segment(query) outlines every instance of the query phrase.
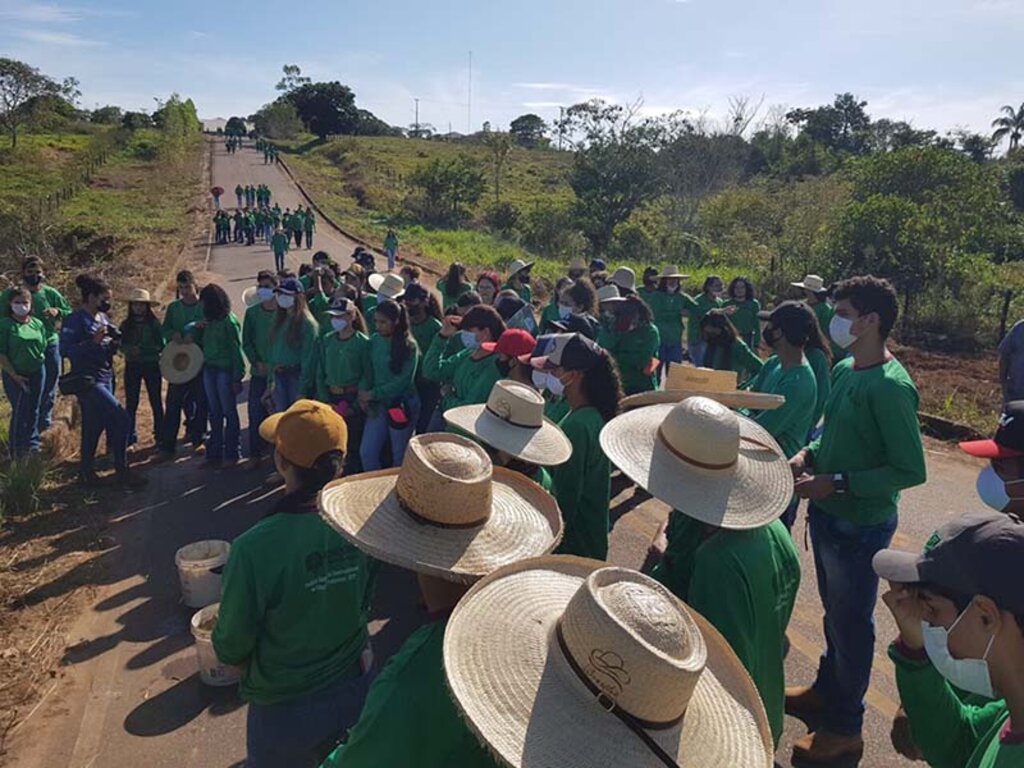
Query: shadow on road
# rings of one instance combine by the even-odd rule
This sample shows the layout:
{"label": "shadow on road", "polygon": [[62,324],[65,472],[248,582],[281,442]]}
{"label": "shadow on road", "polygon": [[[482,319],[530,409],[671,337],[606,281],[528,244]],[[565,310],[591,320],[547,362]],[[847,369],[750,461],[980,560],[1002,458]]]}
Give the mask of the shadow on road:
{"label": "shadow on road", "polygon": [[197,671],[158,695],[144,702],[131,711],[125,719],[124,728],[130,734],[142,737],[162,736],[183,727],[208,710],[211,715],[218,716],[230,713],[243,705],[236,687],[216,688],[201,684]]}

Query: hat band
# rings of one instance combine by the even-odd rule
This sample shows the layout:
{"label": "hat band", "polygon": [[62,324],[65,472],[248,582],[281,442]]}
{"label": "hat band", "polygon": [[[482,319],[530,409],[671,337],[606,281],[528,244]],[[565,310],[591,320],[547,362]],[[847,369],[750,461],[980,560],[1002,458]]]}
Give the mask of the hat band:
{"label": "hat band", "polygon": [[490,518],[491,510],[488,508],[486,516],[477,521],[462,523],[447,523],[435,520],[424,516],[418,513],[406,500],[402,498],[400,491],[396,488],[396,496],[399,507],[416,522],[423,525],[445,529],[470,529],[479,527],[487,522]]}
{"label": "hat band", "polygon": [[692,458],[672,446],[664,434],[663,427],[659,426],[658,433],[659,439],[662,443],[673,455],[689,464],[703,469],[718,470],[727,469],[735,466],[738,460],[738,456],[731,461],[726,463],[716,464],[702,462]]}
{"label": "hat band", "polygon": [[578,664],[569,649],[562,631],[561,618],[559,620],[554,631],[560,648],[571,669],[578,678],[597,699],[599,703],[606,711],[615,716],[641,739],[648,748],[662,763],[670,768],[680,768],[679,764],[648,734],[646,730],[664,730],[675,726],[683,719],[683,715],[666,722],[650,722],[634,716],[622,708],[609,694],[598,687],[584,672]]}
{"label": "hat band", "polygon": [[493,410],[489,404],[485,404],[486,411],[503,422],[516,427],[535,430],[540,428],[543,426],[543,422],[540,424],[531,424],[521,423],[501,415],[497,411]]}

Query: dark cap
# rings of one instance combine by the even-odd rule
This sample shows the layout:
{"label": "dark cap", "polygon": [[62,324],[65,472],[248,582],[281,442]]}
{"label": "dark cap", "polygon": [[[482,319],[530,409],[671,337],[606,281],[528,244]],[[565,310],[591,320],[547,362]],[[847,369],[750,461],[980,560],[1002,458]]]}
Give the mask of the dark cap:
{"label": "dark cap", "polygon": [[503,320],[507,321],[511,318],[525,306],[525,302],[517,296],[503,296],[496,300],[494,306]]}
{"label": "dark cap", "polygon": [[299,294],[305,292],[300,282],[294,276],[281,281],[277,289],[278,293],[291,294]]}
{"label": "dark cap", "polygon": [[817,325],[817,319],[810,307],[804,301],[786,301],[781,303],[772,310],[759,312],[758,316],[760,320],[769,322],[776,328],[782,331],[788,340],[807,339]]}
{"label": "dark cap", "polygon": [[606,262],[603,259],[597,258],[590,260],[589,271],[593,272],[600,271],[605,271],[607,268]]}
{"label": "dark cap", "polygon": [[595,340],[599,329],[597,321],[589,315],[570,315],[570,317],[564,320],[549,321],[549,325],[555,328],[562,333],[578,333],[591,340]]}
{"label": "dark cap", "polygon": [[1000,416],[997,429],[993,439],[962,442],[958,446],[969,455],[987,459],[1009,458],[1024,455],[1024,401],[1019,400],[1006,403]]}
{"label": "dark cap", "polygon": [[944,591],[967,598],[985,594],[1001,608],[1024,616],[1024,586],[1019,579],[1021,563],[1024,558],[1024,521],[1012,513],[974,512],[962,515],[939,529],[935,546],[923,554],[887,549],[876,553],[873,562],[874,571],[881,577],[895,583],[932,585]]}
{"label": "dark cap", "polygon": [[340,296],[333,299],[330,304],[327,314],[333,317],[344,315],[342,314],[353,312],[356,308],[355,302],[347,297]]}
{"label": "dark cap", "polygon": [[[572,334],[556,334],[543,336],[539,339],[533,356],[528,361],[535,369],[551,369],[559,367],[569,370],[589,371],[606,354],[602,348],[594,342],[578,333]],[[527,362],[525,358],[520,358],[521,362]]]}

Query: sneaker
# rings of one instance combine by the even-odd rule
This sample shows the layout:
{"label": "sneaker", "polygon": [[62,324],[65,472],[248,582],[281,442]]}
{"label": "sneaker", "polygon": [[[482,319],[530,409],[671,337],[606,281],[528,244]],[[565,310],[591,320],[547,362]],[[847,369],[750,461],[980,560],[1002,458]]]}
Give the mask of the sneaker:
{"label": "sneaker", "polygon": [[94,488],[102,485],[102,480],[92,469],[87,471],[81,471],[79,474],[79,483],[85,487]]}

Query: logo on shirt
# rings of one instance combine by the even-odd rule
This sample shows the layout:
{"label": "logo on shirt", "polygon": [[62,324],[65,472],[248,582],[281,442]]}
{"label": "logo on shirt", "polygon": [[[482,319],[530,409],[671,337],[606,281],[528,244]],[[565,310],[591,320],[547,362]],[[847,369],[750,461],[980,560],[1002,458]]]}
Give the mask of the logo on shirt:
{"label": "logo on shirt", "polygon": [[1015,417],[1006,413],[1002,413],[999,418],[998,423],[998,427],[1003,428],[1007,427],[1013,422]]}

